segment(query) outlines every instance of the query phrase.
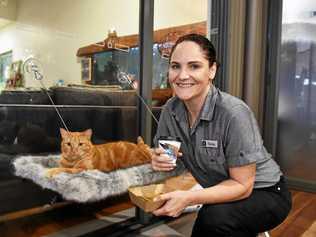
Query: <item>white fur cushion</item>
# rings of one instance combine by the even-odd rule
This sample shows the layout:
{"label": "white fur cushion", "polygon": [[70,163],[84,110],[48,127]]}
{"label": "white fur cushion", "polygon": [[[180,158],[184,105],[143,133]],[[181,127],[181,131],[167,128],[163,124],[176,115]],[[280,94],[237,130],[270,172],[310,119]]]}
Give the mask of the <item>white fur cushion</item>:
{"label": "white fur cushion", "polygon": [[15,174],[18,176],[29,179],[42,187],[55,191],[61,194],[64,199],[79,202],[92,202],[104,199],[110,196],[117,195],[125,193],[130,186],[144,185],[161,181],[169,177],[177,175],[183,172],[184,168],[181,162],[173,172],[159,172],[153,171],[150,164],[141,165],[125,169],[122,169],[106,173],[96,170],[92,170],[86,171],[76,174],[61,173],[51,178],[46,178],[45,173],[48,168],[58,167],[59,155],[49,155],[47,156],[22,156],[15,159],[13,163],[15,168]]}

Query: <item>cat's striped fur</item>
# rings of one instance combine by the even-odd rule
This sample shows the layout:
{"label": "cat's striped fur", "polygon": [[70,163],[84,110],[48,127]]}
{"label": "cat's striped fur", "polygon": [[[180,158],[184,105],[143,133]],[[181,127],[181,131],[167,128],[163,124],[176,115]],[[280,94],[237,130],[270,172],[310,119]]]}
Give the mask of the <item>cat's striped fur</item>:
{"label": "cat's striped fur", "polygon": [[129,142],[123,141],[114,142],[97,145],[92,144],[91,139],[92,133],[91,129],[81,132],[69,132],[62,128],[60,129],[62,140],[61,147],[62,155],[61,153],[60,167],[49,169],[46,174],[48,178],[61,172],[76,173],[83,171],[83,170],[96,169],[107,172],[114,170],[147,163],[151,161],[151,155],[149,146],[145,144],[142,138],[138,136],[137,144]]}

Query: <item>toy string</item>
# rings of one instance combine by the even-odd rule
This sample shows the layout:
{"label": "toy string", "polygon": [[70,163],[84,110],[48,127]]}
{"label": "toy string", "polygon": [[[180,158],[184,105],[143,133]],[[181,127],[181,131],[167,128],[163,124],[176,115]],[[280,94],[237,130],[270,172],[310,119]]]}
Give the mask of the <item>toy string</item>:
{"label": "toy string", "polygon": [[36,59],[34,57],[30,57],[24,61],[23,66],[24,71],[28,73],[32,73],[34,75],[32,75],[34,79],[40,82],[41,86],[42,89],[44,90],[50,101],[55,110],[61,121],[66,130],[69,132],[69,130],[65,122],[56,106],[48,92],[48,91],[42,80],[44,78],[42,73],[41,72],[42,70],[40,66],[40,62]]}
{"label": "toy string", "polygon": [[[133,87],[131,77],[126,73],[122,71],[119,71],[118,74],[118,78],[119,82],[124,83],[129,83],[130,86]],[[137,96],[141,101],[154,120],[158,126],[158,121],[154,114],[153,114],[151,110],[145,101],[142,96],[141,97],[137,90],[135,90]]]}

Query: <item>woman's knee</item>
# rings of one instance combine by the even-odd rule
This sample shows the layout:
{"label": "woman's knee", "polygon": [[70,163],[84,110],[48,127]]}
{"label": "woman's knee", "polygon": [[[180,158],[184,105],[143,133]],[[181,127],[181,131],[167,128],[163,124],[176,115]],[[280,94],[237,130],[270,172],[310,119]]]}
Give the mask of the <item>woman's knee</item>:
{"label": "woman's knee", "polygon": [[205,205],[200,209],[199,214],[204,220],[205,217],[205,221],[214,223],[223,224],[229,220],[231,216],[231,209],[228,205],[224,204],[219,204],[215,205]]}
{"label": "woman's knee", "polygon": [[230,208],[226,208],[225,205],[220,204],[218,205],[206,205],[201,208],[198,214],[197,220],[196,221],[196,225],[200,228],[205,230],[218,232],[223,233],[230,233],[234,227],[234,222],[231,217]]}

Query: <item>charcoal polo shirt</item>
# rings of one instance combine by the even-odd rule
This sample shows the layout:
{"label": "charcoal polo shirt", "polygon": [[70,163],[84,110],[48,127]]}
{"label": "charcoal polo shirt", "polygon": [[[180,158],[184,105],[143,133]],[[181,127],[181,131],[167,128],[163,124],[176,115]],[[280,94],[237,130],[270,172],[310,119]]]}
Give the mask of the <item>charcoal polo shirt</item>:
{"label": "charcoal polo shirt", "polygon": [[252,112],[246,104],[241,100],[221,91],[213,86],[211,86],[203,106],[201,112],[192,128],[189,127],[187,110],[184,104],[179,98],[175,97],[171,98],[163,107],[154,141],[156,147],[159,136],[170,136],[179,138],[181,141],[181,150],[184,156],[177,161],[181,161],[203,187],[209,187],[215,185],[224,180],[229,179],[229,168],[247,165],[252,163],[256,163],[256,174],[254,188],[260,188],[272,186],[279,181],[281,172],[279,167],[264,147],[256,120]]}

